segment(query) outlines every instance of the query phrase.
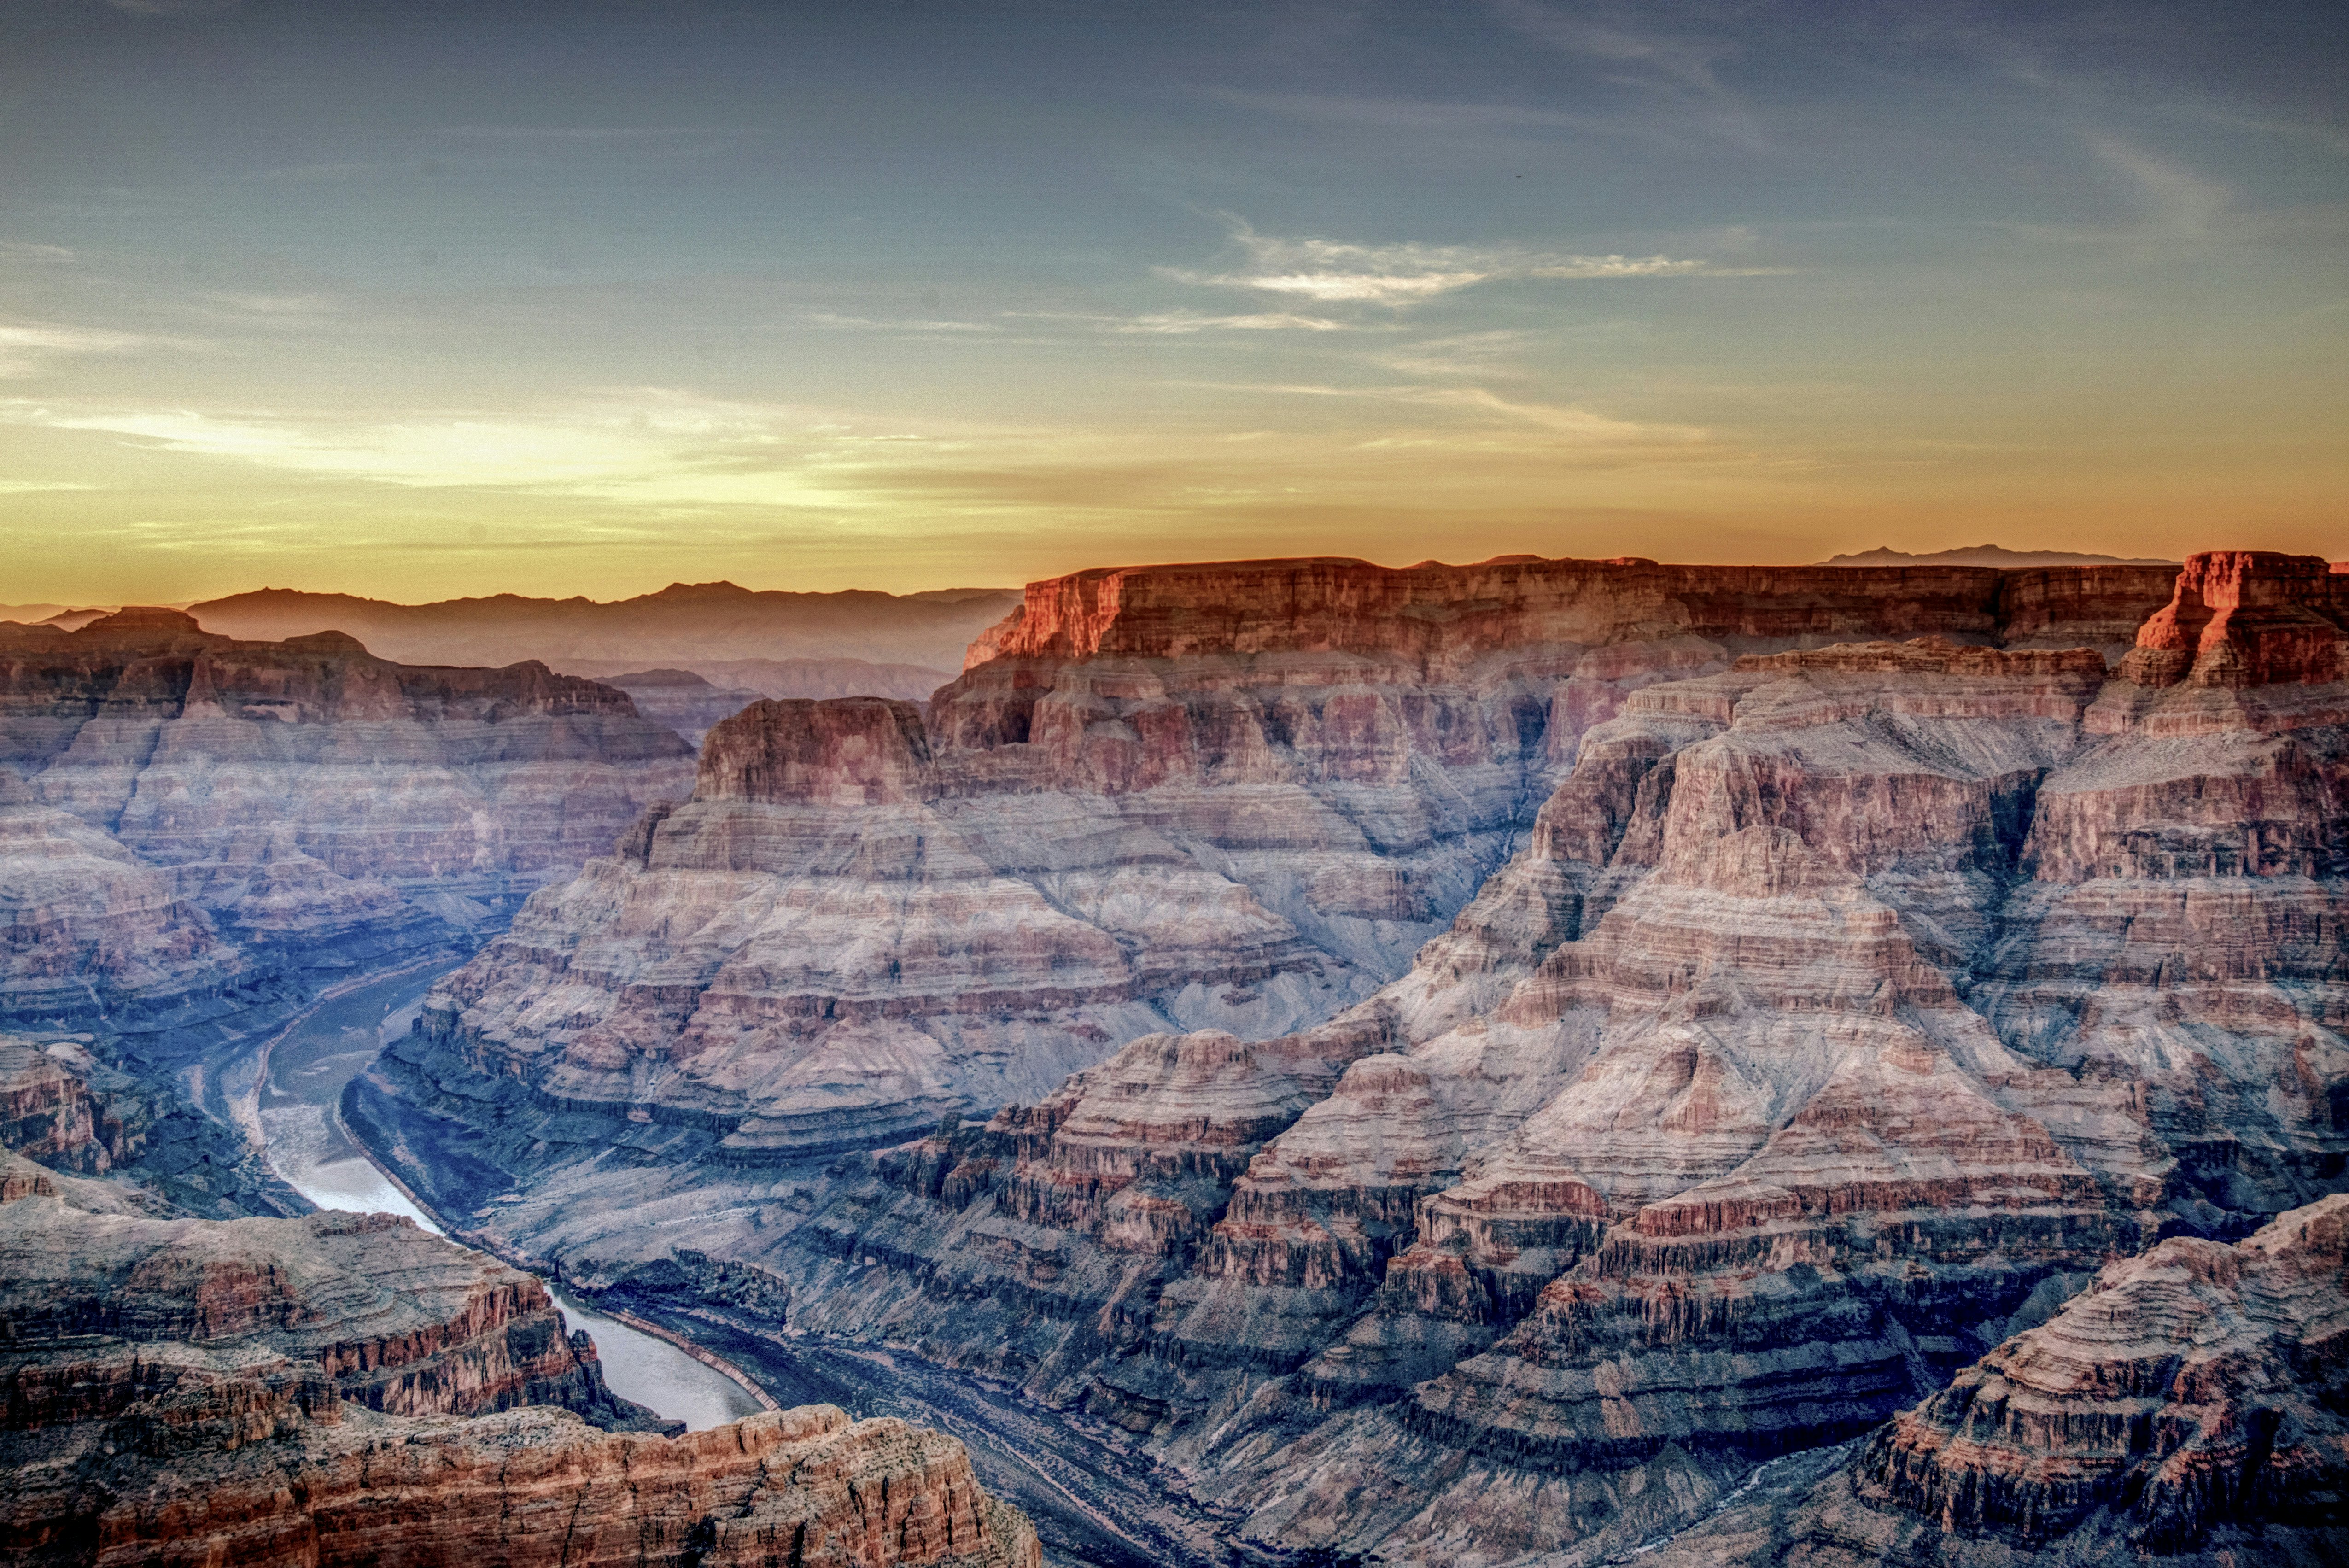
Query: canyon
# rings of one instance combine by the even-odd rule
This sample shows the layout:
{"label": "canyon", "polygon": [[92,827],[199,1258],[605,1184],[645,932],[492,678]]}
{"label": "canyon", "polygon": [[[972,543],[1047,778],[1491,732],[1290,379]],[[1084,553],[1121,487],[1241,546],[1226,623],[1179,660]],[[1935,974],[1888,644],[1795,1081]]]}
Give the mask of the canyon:
{"label": "canyon", "polygon": [[0,888],[8,934],[0,960],[0,1019],[153,1036],[245,1016],[340,973],[455,945],[468,950],[533,888],[567,877],[642,808],[690,776],[690,749],[671,732],[641,717],[625,693],[530,662],[494,670],[406,666],[376,658],[350,636],[326,631],[278,642],[243,642],[204,631],[184,613],[134,607],[67,632],[49,627],[0,626]]}
{"label": "canyon", "polygon": [[[1722,567],[1508,557],[1465,567],[1319,559],[1095,570],[1032,585],[930,698],[769,696],[616,664],[644,697],[526,665],[493,671],[388,667],[345,638],[238,644],[144,611],[11,644],[0,824],[47,881],[12,954],[47,1033],[0,1051],[0,1137],[45,1164],[9,1172],[42,1228],[239,1225],[284,1277],[335,1274],[347,1233],[471,1259],[449,1279],[558,1280],[571,1294],[727,1355],[776,1393],[909,1415],[833,1464],[910,1465],[936,1483],[939,1541],[1033,1553],[924,1427],[967,1433],[996,1493],[1013,1472],[1071,1562],[1930,1562],[1974,1568],[2156,1552],[2180,1563],[2325,1560],[2343,1531],[2344,1207],[2349,1181],[2349,576],[2314,558],[2222,551],[2173,566]],[[269,1383],[275,1441],[356,1542],[392,1513],[352,1475],[431,1475],[465,1511],[521,1516],[574,1485],[604,1532],[685,1542],[751,1446],[843,1443],[874,1422],[796,1409],[732,1439],[600,1430],[631,1418],[534,1328],[543,1355],[464,1353],[484,1409],[392,1411]],[[219,1122],[236,1085],[220,1043],[336,972],[472,950],[342,1097],[337,1123],[481,1258],[388,1221],[313,1215]],[[307,869],[272,939],[251,872],[263,763],[316,826],[279,842],[385,900],[368,907]],[[435,858],[438,790],[510,812],[505,864]],[[678,1551],[740,1551],[819,1504],[770,1497]],[[379,776],[414,753],[440,770],[401,837]],[[595,1490],[609,1462],[661,1475],[657,1503]],[[380,1459],[388,1419],[460,1426]],[[696,760],[658,722],[663,705],[709,722]],[[532,1450],[518,1503],[482,1447]],[[307,723],[312,750],[250,748]]]}
{"label": "canyon", "polygon": [[2345,1185],[2349,1075],[2342,879],[2349,866],[2349,578],[2314,559],[2236,553],[2162,567],[1750,569],[1518,559],[1395,570],[1328,560],[1100,571],[1036,585],[925,709],[879,701],[760,704],[711,730],[690,796],[654,809],[573,884],[539,894],[345,1098],[351,1124],[470,1238],[597,1292],[730,1330],[902,1345],[1119,1428],[1229,1509],[1239,1548],[1482,1563],[1630,1550],[1708,1513],[1777,1457],[1824,1454],[1927,1400],[2124,1260],[2183,1236],[2226,1244]]}
{"label": "canyon", "polygon": [[10,1153],[0,1158],[0,1458],[10,1479],[0,1519],[0,1560],[12,1563],[494,1564],[798,1563],[1037,1568],[1039,1545],[1025,1519],[979,1489],[959,1443],[892,1420],[854,1421],[829,1406],[765,1413],[685,1437],[604,1387],[590,1339],[565,1329],[542,1282],[386,1215],[213,1220],[174,1215],[143,1190],[58,1173]]}

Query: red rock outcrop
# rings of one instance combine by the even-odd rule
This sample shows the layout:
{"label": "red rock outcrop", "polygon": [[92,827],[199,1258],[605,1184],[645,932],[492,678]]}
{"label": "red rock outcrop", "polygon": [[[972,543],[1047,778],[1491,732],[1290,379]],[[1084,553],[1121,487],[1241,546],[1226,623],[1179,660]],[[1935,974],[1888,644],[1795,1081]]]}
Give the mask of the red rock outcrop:
{"label": "red rock outcrop", "polygon": [[307,1220],[216,1222],[165,1217],[144,1197],[0,1155],[0,1562],[36,1568],[114,1564],[465,1565],[800,1563],[850,1567],[1040,1568],[1037,1538],[1023,1518],[980,1490],[960,1443],[895,1420],[855,1422],[829,1406],[772,1412],[680,1438],[596,1429],[574,1410],[609,1425],[657,1426],[603,1391],[587,1334],[568,1335],[538,1282],[387,1216],[316,1216]]}
{"label": "red rock outcrop", "polygon": [[2341,652],[2349,637],[2349,595],[2339,590],[2323,558],[2261,552],[2215,552],[2190,556],[2178,575],[2173,600],[2145,623],[2123,668],[2124,677],[2147,686],[2251,687],[2282,681],[2334,681],[2349,671]]}

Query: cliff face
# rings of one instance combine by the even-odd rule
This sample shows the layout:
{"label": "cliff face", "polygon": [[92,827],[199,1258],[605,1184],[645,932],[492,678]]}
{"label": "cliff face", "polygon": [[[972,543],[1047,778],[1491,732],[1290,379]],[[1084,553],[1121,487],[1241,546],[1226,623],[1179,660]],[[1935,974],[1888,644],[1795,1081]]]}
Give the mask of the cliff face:
{"label": "cliff face", "polygon": [[[462,1150],[520,1189],[486,1228],[589,1282],[624,1282],[676,1247],[783,1276],[796,1327],[910,1344],[1120,1422],[1247,1515],[1246,1540],[1415,1563],[1626,1550],[1703,1511],[1766,1459],[1849,1439],[1913,1405],[2121,1260],[2178,1231],[2226,1241],[2338,1188],[2349,1161],[2348,712],[2341,575],[2257,556],[2194,559],[2183,570],[1786,572],[1555,562],[1386,573],[1343,561],[1095,574],[1040,586],[925,717],[878,704],[758,716],[708,750],[696,797],[525,912],[513,935],[455,980],[354,1108]],[[1000,811],[1035,858],[1081,841],[1043,807],[1220,825],[1159,839],[1253,892],[1338,852],[1257,828],[1280,853],[1251,862],[1235,829],[1300,798],[1345,813],[1512,824],[1514,851],[1394,980],[1294,1032],[1152,1002],[1156,1028],[1120,1012],[1119,956],[1064,919],[1141,907],[1147,919],[1092,929],[1164,944],[1153,906],[1087,896],[1081,877],[1005,877],[965,825]],[[925,1118],[980,1090],[956,1044],[1009,1014],[1003,1053],[1092,1024],[1117,1054],[994,1115],[832,1169],[752,1160],[818,1140],[743,1113],[779,1066],[839,1046],[835,1076],[903,1062],[894,1094]],[[1399,836],[1372,855],[1410,888],[1420,841]],[[1031,1012],[1041,973],[1103,989]],[[1278,910],[1299,934],[1336,929],[1310,893]],[[969,889],[944,918],[904,918],[955,884]],[[1113,887],[1143,859],[1088,865]]]}
{"label": "cliff face", "polygon": [[637,715],[624,693],[527,664],[499,670],[413,668],[375,659],[354,639],[330,631],[274,643],[236,643],[173,611],[133,608],[68,633],[47,627],[0,628],[0,855],[5,855],[7,1009],[20,1019],[150,1030],[219,1009],[222,997],[269,971],[341,967],[435,946],[496,916],[498,907],[602,849],[649,797],[678,787],[686,773],[681,742]]}
{"label": "cliff face", "polygon": [[660,1423],[605,1389],[588,1335],[568,1334],[539,1282],[383,1215],[218,1222],[175,1217],[146,1193],[56,1173],[23,1157],[0,1154],[0,1463],[11,1479],[0,1509],[0,1561],[19,1564],[465,1565],[767,1563],[1036,1568],[1041,1558],[1027,1521],[979,1490],[959,1443],[894,1420],[857,1422],[825,1406],[767,1414],[684,1438],[652,1435]]}
{"label": "cliff face", "polygon": [[2349,1196],[2288,1212],[2240,1243],[2177,1237],[2109,1268],[2050,1321],[2016,1335],[1959,1374],[1945,1389],[1889,1422],[1819,1480],[1775,1494],[1768,1488],[1650,1554],[1661,1565],[1803,1563],[1828,1568],[1889,1561],[1970,1568],[2025,1562],[2155,1560],[2187,1566],[2325,1561],[2349,1526],[2349,1432],[2344,1431],[2344,1378],[2349,1376]]}
{"label": "cliff face", "polygon": [[42,1427],[114,1419],[181,1374],[151,1361],[155,1345],[185,1346],[173,1359],[230,1376],[243,1366],[276,1361],[319,1379],[331,1397],[398,1415],[476,1414],[525,1405],[558,1404],[615,1425],[648,1425],[648,1414],[609,1395],[585,1335],[567,1336],[551,1299],[537,1280],[421,1231],[402,1217],[331,1213],[220,1221],[178,1216],[139,1191],[50,1176],[35,1161],[11,1157],[32,1194],[0,1207],[0,1343],[14,1358],[6,1400],[13,1426]]}
{"label": "cliff face", "polygon": [[2175,574],[2129,567],[2031,572],[1701,568],[1570,561],[1386,570],[1352,561],[1305,561],[1091,573],[1032,586],[1021,608],[973,647],[971,667],[922,711],[876,700],[760,703],[711,730],[691,800],[650,815],[579,880],[533,901],[505,940],[434,998],[408,1066],[462,1099],[485,1079],[517,1117],[607,1116],[633,1141],[665,1125],[714,1133],[716,1159],[773,1162],[927,1126],[941,1111],[1034,1098],[1126,1041],[1173,1026],[1263,1040],[1332,1014],[1392,978],[1472,898],[1589,732],[1643,686],[1725,670],[1740,654],[1895,631],[2038,647],[2051,640],[2122,644],[2170,594]]}
{"label": "cliff face", "polygon": [[0,1035],[0,1147],[13,1149],[56,1170],[136,1180],[182,1212],[211,1218],[299,1211],[307,1205],[269,1170],[265,1161],[237,1131],[190,1106],[168,1089],[155,1087],[101,1062],[86,1043],[67,1038],[43,1045]]}

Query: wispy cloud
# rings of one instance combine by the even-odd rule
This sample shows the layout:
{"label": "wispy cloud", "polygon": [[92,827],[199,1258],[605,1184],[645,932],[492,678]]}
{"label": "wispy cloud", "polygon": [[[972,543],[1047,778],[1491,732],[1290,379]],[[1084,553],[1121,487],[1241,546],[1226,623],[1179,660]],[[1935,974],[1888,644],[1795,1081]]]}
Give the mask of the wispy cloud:
{"label": "wispy cloud", "polygon": [[[1477,423],[1534,426],[1575,446],[1630,448],[1694,447],[1713,441],[1713,433],[1703,427],[1683,423],[1630,420],[1599,412],[1584,406],[1506,397],[1482,387],[1432,387],[1421,385],[1350,386],[1306,382],[1175,382],[1217,390],[1275,396],[1376,401],[1453,410]],[[1425,431],[1392,431],[1365,444],[1413,444]]]}
{"label": "wispy cloud", "polygon": [[996,324],[946,319],[874,318],[817,311],[802,318],[809,324],[826,328],[875,330],[921,334],[951,333],[988,334],[1003,330]]}
{"label": "wispy cloud", "polygon": [[1701,259],[1563,253],[1514,246],[1485,247],[1402,243],[1367,244],[1310,237],[1288,238],[1259,234],[1244,223],[1234,222],[1233,242],[1247,259],[1239,270],[1216,273],[1169,267],[1157,268],[1162,277],[1199,286],[1235,287],[1296,296],[1322,304],[1362,304],[1402,307],[1492,282],[1515,279],[1583,280],[1744,275],[1778,269],[1723,268]]}
{"label": "wispy cloud", "polygon": [[833,495],[828,471],[864,461],[876,449],[912,441],[952,445],[901,431],[865,434],[802,408],[707,400],[657,389],[640,389],[623,400],[516,411],[458,410],[378,420],[265,410],[228,410],[41,404],[25,399],[0,404],[0,423],[110,434],[150,450],[240,462],[272,470],[419,489],[478,489],[618,501],[641,505],[814,505]]}
{"label": "wispy cloud", "polygon": [[2110,134],[2095,133],[2086,138],[2090,148],[2101,161],[2128,177],[2147,212],[2152,226],[2182,236],[2200,236],[2215,232],[2233,200],[2230,189]]}
{"label": "wispy cloud", "polygon": [[509,142],[576,144],[657,140],[674,138],[704,137],[718,133],[721,128],[708,126],[627,126],[470,124],[444,128],[447,135],[471,140]]}
{"label": "wispy cloud", "polygon": [[1503,21],[1526,39],[1560,53],[1596,62],[1610,82],[1635,90],[1668,115],[1677,131],[1694,130],[1759,152],[1773,144],[1748,101],[1723,80],[1716,66],[1741,52],[1735,41],[1705,28],[1673,30],[1659,25],[1651,11],[1630,7],[1550,5],[1535,0],[1495,0],[1495,10]]}
{"label": "wispy cloud", "polygon": [[1225,331],[1300,331],[1311,333],[1364,330],[1362,324],[1286,311],[1220,314],[1178,310],[1123,316],[1103,313],[1025,311],[1004,313],[1009,318],[1061,321],[1084,324],[1114,335],[1177,336]]}
{"label": "wispy cloud", "polygon": [[76,253],[67,248],[50,244],[26,242],[0,241],[0,262],[67,264],[77,260]]}
{"label": "wispy cloud", "polygon": [[47,323],[0,321],[0,378],[20,379],[39,374],[59,358],[125,353],[159,347],[185,348],[191,345],[173,339],[116,330]]}

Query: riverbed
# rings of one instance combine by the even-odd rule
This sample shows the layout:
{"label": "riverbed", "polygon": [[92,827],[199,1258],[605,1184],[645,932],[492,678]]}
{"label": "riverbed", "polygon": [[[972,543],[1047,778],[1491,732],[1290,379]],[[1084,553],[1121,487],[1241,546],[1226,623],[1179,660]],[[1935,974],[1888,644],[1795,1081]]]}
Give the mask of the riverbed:
{"label": "riverbed", "polygon": [[[406,1032],[431,986],[456,965],[452,963],[403,971],[360,985],[318,1005],[273,1041],[257,1090],[257,1114],[271,1164],[288,1183],[322,1209],[403,1214],[437,1235],[442,1230],[382,1173],[347,1133],[336,1111],[345,1086],[390,1040]],[[760,1404],[738,1384],[669,1344],[592,1310],[556,1287],[553,1293],[572,1328],[585,1328],[595,1341],[607,1383],[616,1393],[698,1431],[758,1411]]]}

